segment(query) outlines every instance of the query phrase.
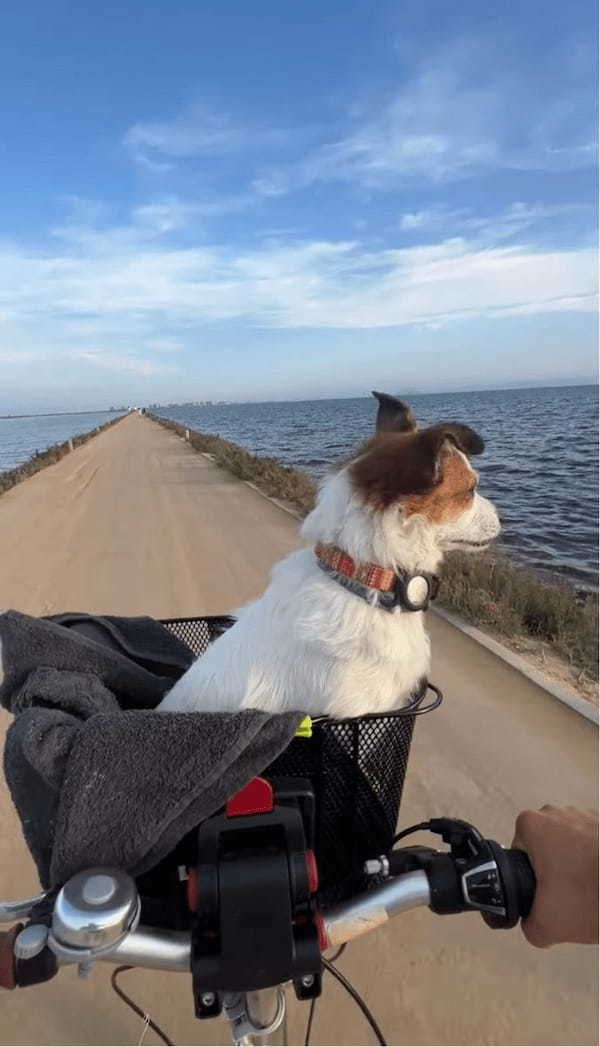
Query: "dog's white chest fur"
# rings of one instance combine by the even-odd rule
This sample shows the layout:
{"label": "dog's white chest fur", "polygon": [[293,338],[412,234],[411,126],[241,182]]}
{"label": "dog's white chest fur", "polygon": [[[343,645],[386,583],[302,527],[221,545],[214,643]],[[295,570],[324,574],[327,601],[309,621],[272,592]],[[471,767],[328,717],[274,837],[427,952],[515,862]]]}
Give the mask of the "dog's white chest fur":
{"label": "dog's white chest fur", "polygon": [[275,567],[269,587],[260,599],[240,610],[237,623],[198,659],[162,701],[159,711],[233,711],[251,707],[274,713],[293,709],[309,714],[343,717],[390,710],[404,704],[429,667],[429,643],[421,613],[390,612],[371,606],[337,584],[318,568],[313,550],[304,549],[289,556]]}

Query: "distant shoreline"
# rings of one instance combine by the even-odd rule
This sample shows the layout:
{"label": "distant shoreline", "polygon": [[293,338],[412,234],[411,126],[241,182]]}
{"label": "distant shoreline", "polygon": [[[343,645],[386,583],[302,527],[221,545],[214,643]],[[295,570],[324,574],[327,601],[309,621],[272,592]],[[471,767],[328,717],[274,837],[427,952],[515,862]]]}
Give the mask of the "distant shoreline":
{"label": "distant shoreline", "polygon": [[[537,391],[561,389],[598,388],[598,383],[595,379],[583,382],[554,385],[521,385],[490,389],[486,388],[430,392],[410,390],[403,390],[397,394],[406,397],[434,397],[474,395],[480,393],[501,393],[533,390]],[[210,403],[206,402],[195,402],[192,406],[205,407],[295,403],[330,402],[370,399],[368,395],[360,395],[339,397],[321,396],[296,398],[257,400],[239,400],[229,401],[215,400]],[[90,414],[112,414],[125,413],[127,409],[114,411],[104,408],[81,411],[51,411],[40,413],[27,413],[0,415],[0,420],[71,416]],[[189,402],[163,404],[141,405],[152,411],[190,406]]]}

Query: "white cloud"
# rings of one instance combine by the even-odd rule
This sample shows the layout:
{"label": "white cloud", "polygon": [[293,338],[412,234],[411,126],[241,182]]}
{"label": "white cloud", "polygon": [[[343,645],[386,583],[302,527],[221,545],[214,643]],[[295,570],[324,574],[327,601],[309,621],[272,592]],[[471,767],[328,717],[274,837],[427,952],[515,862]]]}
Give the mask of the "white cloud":
{"label": "white cloud", "polygon": [[399,226],[401,230],[410,230],[431,225],[431,212],[423,210],[416,212],[407,212],[401,215],[399,222]]}
{"label": "white cloud", "polygon": [[[355,241],[301,241],[288,244],[271,240],[253,248],[237,249],[217,244],[201,247],[176,247],[148,235],[142,222],[103,231],[99,244],[97,230],[80,227],[76,240],[62,240],[56,253],[34,253],[9,245],[0,250],[0,354],[33,354],[44,360],[79,360],[86,365],[146,376],[181,368],[180,354],[198,345],[198,329],[209,323],[233,321],[238,325],[278,328],[374,328],[415,325],[436,329],[465,318],[594,309],[596,258],[592,250],[535,250],[524,245],[485,246],[476,228],[472,236],[454,237],[424,246],[372,250]],[[532,214],[522,205],[514,205],[506,220],[528,221]]]}
{"label": "white cloud", "polygon": [[233,126],[228,115],[212,112],[205,106],[197,104],[170,121],[137,122],[125,134],[125,144],[136,152],[141,151],[144,155],[148,149],[173,157],[182,158],[206,151],[222,153],[238,147],[242,144],[243,136],[240,130]]}
{"label": "white cloud", "polygon": [[197,209],[192,204],[184,202],[175,197],[171,197],[165,200],[148,204],[135,208],[132,213],[132,217],[135,224],[147,229],[152,233],[162,234],[184,228],[195,214]]}
{"label": "white cloud", "polygon": [[399,221],[399,228],[403,231],[410,231],[418,229],[437,229],[441,227],[446,227],[470,215],[470,209],[466,208],[454,209],[449,208],[442,204],[438,204],[415,212],[406,212],[401,215]]}
{"label": "white cloud", "polygon": [[210,220],[228,214],[243,211],[253,203],[255,198],[249,194],[223,194],[219,196],[207,195],[199,192],[197,198],[185,200],[173,194],[154,199],[133,209],[129,221],[121,225],[108,225],[107,220],[108,216],[105,209],[98,209],[98,217],[104,220],[102,226],[85,219],[86,210],[93,215],[93,205],[77,201],[66,224],[51,229],[51,235],[67,244],[70,249],[79,251],[87,255],[91,254],[112,256],[116,253],[126,254],[138,251],[142,245],[172,234],[192,231],[196,234],[205,232],[201,226]]}
{"label": "white cloud", "polygon": [[105,369],[119,373],[128,373],[143,377],[153,376],[165,372],[165,367],[135,355],[124,353],[116,353],[109,350],[82,351],[71,354],[69,359],[83,361]]}
{"label": "white cloud", "polygon": [[171,171],[175,162],[201,156],[222,157],[242,151],[253,151],[279,147],[290,139],[290,132],[244,120],[235,121],[229,114],[212,109],[201,101],[187,107],[171,120],[136,122],[125,134],[124,143],[136,160],[151,171],[159,173]]}
{"label": "white cloud", "polygon": [[576,205],[544,205],[539,203],[531,205],[517,201],[496,216],[481,217],[470,215],[464,219],[464,229],[470,232],[480,240],[492,243],[507,239],[516,235],[542,221],[574,215],[586,209]]}
{"label": "white cloud", "polygon": [[546,82],[534,68],[515,67],[492,38],[450,43],[411,67],[406,57],[397,77],[398,87],[378,97],[361,97],[360,84],[333,126],[278,128],[237,113],[233,115],[210,106],[203,99],[186,107],[170,119],[139,120],[126,131],[124,143],[134,157],[149,170],[166,174],[180,163],[210,158],[216,163],[234,165],[239,178],[239,153],[245,156],[245,176],[253,196],[274,199],[317,182],[346,182],[374,190],[417,181],[437,185],[499,170],[564,172],[594,165],[596,128],[589,88],[581,71],[584,59],[575,60],[573,48],[565,41],[560,77]]}
{"label": "white cloud", "polygon": [[470,207],[450,208],[440,203],[416,212],[406,212],[401,215],[398,224],[401,231],[410,232],[416,230],[439,236],[442,229],[447,236],[449,231],[457,232],[490,245],[509,238],[538,223],[550,219],[572,216],[585,211],[585,206],[576,204],[546,205],[541,203],[529,204],[522,202],[515,202],[502,211],[486,216],[476,215]]}
{"label": "white cloud", "polygon": [[276,175],[270,176],[266,175],[252,180],[251,188],[258,196],[262,196],[268,198],[276,198],[285,195],[288,191],[289,187],[286,180]]}
{"label": "white cloud", "polygon": [[373,188],[386,188],[397,183],[417,180],[437,184],[483,174],[491,170],[566,171],[594,165],[596,155],[594,118],[588,84],[586,94],[566,55],[560,78],[548,91],[540,89],[540,83],[525,70],[506,72],[504,56],[490,54],[487,70],[482,69],[481,41],[432,55],[393,94],[370,105],[354,106],[352,124],[343,134],[322,144],[296,163],[264,170],[254,183],[257,191],[267,196],[279,195],[318,181],[346,181]]}
{"label": "white cloud", "polygon": [[173,163],[162,160],[153,159],[145,152],[140,148],[134,148],[133,151],[134,160],[141,168],[153,174],[160,175],[173,171],[176,165]]}

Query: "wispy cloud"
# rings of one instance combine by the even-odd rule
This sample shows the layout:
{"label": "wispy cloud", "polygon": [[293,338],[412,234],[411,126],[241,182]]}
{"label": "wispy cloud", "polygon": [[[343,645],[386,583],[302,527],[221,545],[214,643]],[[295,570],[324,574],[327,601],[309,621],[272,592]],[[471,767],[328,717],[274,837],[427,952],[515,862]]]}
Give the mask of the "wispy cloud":
{"label": "wispy cloud", "polygon": [[136,122],[125,134],[124,143],[138,161],[151,170],[161,172],[173,170],[173,160],[185,160],[202,156],[223,157],[243,151],[252,152],[276,148],[289,141],[291,134],[287,129],[271,127],[240,119],[236,121],[230,114],[212,109],[202,102],[197,102],[169,120]]}
{"label": "wispy cloud", "polygon": [[182,233],[194,236],[195,240],[204,239],[209,222],[225,215],[243,211],[255,203],[255,197],[248,193],[209,195],[198,194],[194,200],[185,199],[173,194],[152,199],[132,209],[126,222],[120,225],[110,224],[108,208],[94,207],[93,202],[71,198],[69,202],[70,217],[63,224],[52,229],[51,235],[69,247],[86,253],[114,255],[118,251],[124,254],[138,251],[144,243],[150,244],[154,240],[168,238],[173,239]]}
{"label": "wispy cloud", "polygon": [[137,122],[125,134],[125,144],[135,151],[153,150],[164,155],[181,158],[204,152],[221,153],[241,147],[245,142],[245,136],[240,129],[233,125],[229,116],[211,111],[204,105],[196,104],[170,121],[157,121]]}
{"label": "wispy cloud", "polygon": [[199,211],[198,205],[185,202],[175,197],[171,197],[163,200],[146,204],[135,208],[132,213],[133,223],[142,229],[146,229],[152,234],[160,235],[184,228]]}
{"label": "wispy cloud", "polygon": [[[521,244],[485,246],[476,235],[451,238],[424,246],[371,250],[359,241],[304,240],[293,243],[266,242],[247,249],[215,243],[204,247],[176,247],[156,236],[149,240],[141,223],[103,231],[100,250],[97,230],[80,228],[76,244],[63,240],[60,252],[34,254],[10,245],[0,251],[0,315],[4,315],[2,342],[11,348],[70,356],[77,355],[88,364],[148,375],[180,366],[180,354],[193,347],[198,329],[207,324],[227,322],[275,328],[375,328],[409,325],[441,326],[466,318],[595,309],[596,262],[593,250],[538,250]],[[515,205],[516,220],[525,220],[527,213]]]}
{"label": "wispy cloud", "polygon": [[157,375],[173,369],[136,355],[123,352],[119,353],[104,349],[92,350],[69,353],[70,360],[86,362],[100,368],[119,373],[127,373],[142,377],[148,377]]}
{"label": "wispy cloud", "polygon": [[[418,180],[436,184],[473,177],[492,170],[564,172],[594,165],[596,151],[595,116],[588,83],[582,88],[578,77],[573,77],[567,51],[559,78],[547,93],[523,71],[506,70],[498,55],[490,55],[489,69],[482,71],[481,41],[431,55],[397,91],[360,108],[343,135],[323,143],[294,164],[268,167],[253,181],[256,191],[273,197],[316,182],[344,181],[382,190],[398,183]],[[472,75],[476,64],[478,76]]]}
{"label": "wispy cloud", "polygon": [[135,159],[156,173],[170,173],[176,166],[204,164],[207,158],[227,168],[240,182],[239,157],[243,155],[246,192],[271,201],[316,183],[344,183],[372,190],[387,190],[416,183],[437,186],[500,171],[568,172],[595,164],[596,123],[589,79],[580,69],[590,57],[565,40],[560,61],[561,76],[541,81],[537,70],[514,66],[492,38],[455,41],[399,68],[396,86],[375,96],[371,88],[363,94],[359,83],[344,107],[329,110],[323,126],[276,127],[238,112],[229,113],[199,100],[168,119],[139,120],[128,129],[123,141]]}
{"label": "wispy cloud", "polygon": [[519,201],[496,213],[485,216],[475,214],[471,207],[449,207],[441,203],[435,203],[427,208],[401,214],[398,224],[400,231],[407,233],[414,233],[439,239],[441,233],[445,236],[458,234],[474,238],[489,245],[511,238],[536,225],[551,219],[570,217],[587,212],[586,208],[579,204],[548,205],[540,203],[529,204]]}

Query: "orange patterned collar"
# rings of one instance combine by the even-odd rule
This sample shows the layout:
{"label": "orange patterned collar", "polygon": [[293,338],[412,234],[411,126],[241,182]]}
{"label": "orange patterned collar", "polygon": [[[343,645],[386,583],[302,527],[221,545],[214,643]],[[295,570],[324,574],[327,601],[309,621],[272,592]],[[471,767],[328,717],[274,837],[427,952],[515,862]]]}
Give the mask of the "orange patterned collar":
{"label": "orange patterned collar", "polygon": [[[336,546],[319,542],[315,547],[315,553],[319,567],[345,588],[378,607],[390,611],[400,606],[403,610],[415,612],[427,610],[429,604],[437,595],[439,587],[439,579],[437,575],[424,571],[410,572],[399,569],[395,570],[371,563],[356,562],[348,553]],[[426,584],[425,593],[423,589],[423,580]],[[413,585],[417,579],[421,584]]]}
{"label": "orange patterned collar", "polygon": [[392,591],[396,584],[396,574],[394,570],[371,563],[357,563],[352,557],[337,546],[317,543],[315,552],[318,559],[335,571],[368,587],[386,592]]}

